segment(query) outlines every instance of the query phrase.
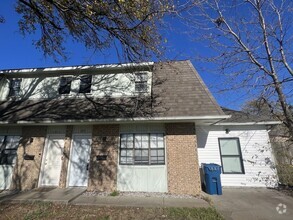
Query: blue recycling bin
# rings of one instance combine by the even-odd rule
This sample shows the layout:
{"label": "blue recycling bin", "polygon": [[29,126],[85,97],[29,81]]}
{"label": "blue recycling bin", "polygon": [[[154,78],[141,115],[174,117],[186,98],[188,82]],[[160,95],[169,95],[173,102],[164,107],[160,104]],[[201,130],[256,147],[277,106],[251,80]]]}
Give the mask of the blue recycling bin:
{"label": "blue recycling bin", "polygon": [[218,195],[222,195],[222,189],[220,176],[221,172],[221,166],[217,164],[209,163],[211,164],[202,164],[202,167],[204,175],[204,179],[205,189],[208,194],[212,195],[216,194]]}

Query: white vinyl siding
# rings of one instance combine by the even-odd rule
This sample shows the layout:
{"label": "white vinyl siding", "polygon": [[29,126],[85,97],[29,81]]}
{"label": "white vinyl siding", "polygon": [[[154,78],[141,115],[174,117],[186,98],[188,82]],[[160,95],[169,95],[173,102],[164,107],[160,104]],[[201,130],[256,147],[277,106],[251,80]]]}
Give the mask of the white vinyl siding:
{"label": "white vinyl siding", "polygon": [[[202,163],[215,163],[222,166],[219,145],[218,138],[239,138],[245,173],[243,174],[221,174],[222,186],[239,186],[262,187],[271,187],[277,185],[277,180],[276,171],[274,167],[274,160],[267,130],[266,130],[265,126],[260,126],[256,125],[254,126],[197,126],[196,128],[199,160],[199,166]],[[229,129],[229,133],[226,133],[225,129]]]}
{"label": "white vinyl siding", "polygon": [[[71,98],[80,97],[84,97],[85,94],[81,93],[80,92],[81,79],[86,75],[73,75],[51,76],[45,76],[41,75],[38,77],[32,77],[28,76],[21,78],[20,93],[19,98],[39,99],[43,99],[59,97],[73,97]],[[111,97],[115,98],[129,96],[136,96],[138,95],[135,89],[135,79],[136,81],[135,73],[118,73],[114,74],[109,73],[105,74],[93,74],[92,76],[91,91],[87,93],[88,96],[101,97]],[[72,79],[70,87],[70,94],[59,94],[60,80],[61,77],[69,77]],[[9,79],[2,79],[0,83],[1,87],[0,92],[0,100],[7,100],[9,92]],[[143,94],[149,95],[151,92],[152,77],[152,73],[144,71],[147,77],[146,86],[146,92]]]}

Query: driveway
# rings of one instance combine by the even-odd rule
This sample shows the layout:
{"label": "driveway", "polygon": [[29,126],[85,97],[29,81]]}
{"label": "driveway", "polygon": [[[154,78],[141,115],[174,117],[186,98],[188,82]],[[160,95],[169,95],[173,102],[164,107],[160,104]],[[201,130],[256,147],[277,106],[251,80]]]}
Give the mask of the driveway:
{"label": "driveway", "polygon": [[223,195],[219,196],[210,196],[217,210],[228,220],[263,220],[265,219],[270,220],[270,219],[274,220],[278,219],[282,220],[293,219],[293,197],[288,196],[283,193],[273,189],[259,188],[223,188]]}

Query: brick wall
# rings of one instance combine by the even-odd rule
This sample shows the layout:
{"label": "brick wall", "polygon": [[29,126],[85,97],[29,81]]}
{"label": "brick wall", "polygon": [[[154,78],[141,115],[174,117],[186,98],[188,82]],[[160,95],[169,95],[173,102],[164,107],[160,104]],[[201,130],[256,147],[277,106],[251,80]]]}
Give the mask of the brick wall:
{"label": "brick wall", "polygon": [[167,156],[168,185],[168,192],[176,194],[188,194],[195,195],[201,192],[200,176],[199,172],[197,147],[195,129],[194,123],[170,123],[165,125],[166,127],[166,134]]}
{"label": "brick wall", "polygon": [[[89,183],[88,190],[111,191],[116,190],[117,176],[118,151],[119,131],[119,125],[94,125],[93,128],[92,144],[90,160],[89,175]],[[107,155],[107,160],[97,161],[96,156],[99,155]]]}
{"label": "brick wall", "polygon": [[60,188],[66,188],[67,173],[68,169],[68,164],[70,156],[70,149],[72,140],[73,126],[67,126],[66,129],[64,144],[64,149],[62,159],[62,164],[61,171],[60,180],[59,184]]}
{"label": "brick wall", "polygon": [[[17,154],[17,161],[15,165],[12,180],[11,189],[26,190],[36,188],[38,187],[38,182],[41,165],[42,155],[44,147],[46,137],[46,133],[47,127],[43,126],[24,126],[22,129],[22,135],[18,149]],[[24,154],[31,155],[35,155],[34,160],[24,160]]]}

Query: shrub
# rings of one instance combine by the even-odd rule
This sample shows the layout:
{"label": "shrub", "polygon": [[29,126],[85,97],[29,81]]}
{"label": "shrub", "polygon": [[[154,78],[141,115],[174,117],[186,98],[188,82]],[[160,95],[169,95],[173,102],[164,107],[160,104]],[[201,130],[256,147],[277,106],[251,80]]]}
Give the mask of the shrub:
{"label": "shrub", "polygon": [[288,186],[293,186],[293,165],[285,164],[279,164],[281,165],[277,165],[277,169],[280,183]]}

